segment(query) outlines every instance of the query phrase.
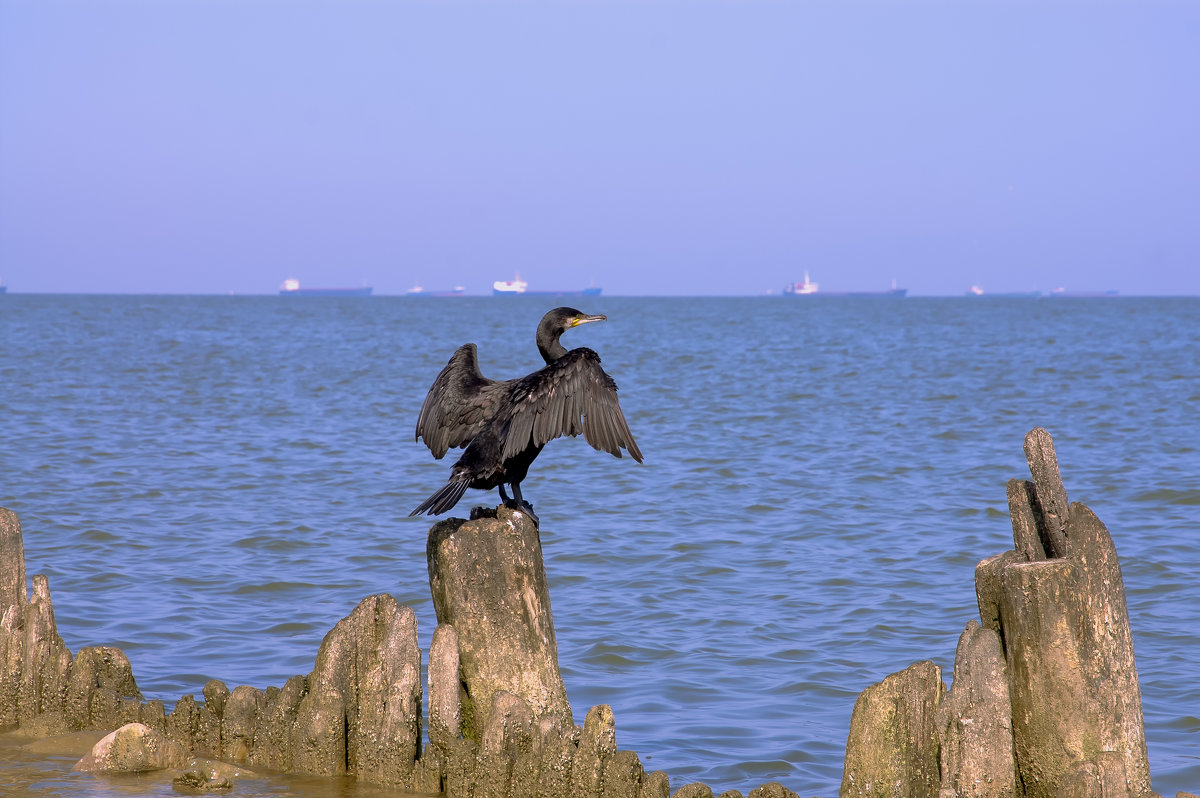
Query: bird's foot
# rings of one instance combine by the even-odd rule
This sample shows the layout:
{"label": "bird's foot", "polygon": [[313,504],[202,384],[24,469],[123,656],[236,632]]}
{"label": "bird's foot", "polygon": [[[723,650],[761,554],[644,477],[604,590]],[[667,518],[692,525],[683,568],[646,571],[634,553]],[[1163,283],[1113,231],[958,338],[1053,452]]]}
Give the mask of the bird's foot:
{"label": "bird's foot", "polygon": [[540,520],[536,513],[535,513],[531,504],[527,502],[521,502],[521,505],[518,509],[529,517],[533,522],[536,528],[540,528]]}
{"label": "bird's foot", "polygon": [[534,511],[532,504],[522,500],[510,499],[503,503],[503,506],[516,511],[521,512],[531,519],[536,527],[540,527],[540,519]]}

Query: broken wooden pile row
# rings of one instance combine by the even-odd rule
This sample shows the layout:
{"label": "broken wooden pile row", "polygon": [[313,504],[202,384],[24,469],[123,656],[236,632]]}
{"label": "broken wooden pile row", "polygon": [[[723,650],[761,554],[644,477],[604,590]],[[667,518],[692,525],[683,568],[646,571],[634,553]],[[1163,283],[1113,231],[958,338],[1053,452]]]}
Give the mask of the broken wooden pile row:
{"label": "broken wooden pile row", "polygon": [[955,657],[953,686],[947,693],[938,667],[931,661],[918,663],[869,688],[858,698],[851,721],[840,796],[899,796],[929,798],[1043,798],[1109,798],[1152,795],[1139,688],[1124,589],[1116,551],[1107,529],[1085,504],[1068,502],[1049,433],[1039,427],[1027,434],[1024,446],[1033,481],[1010,480],[1007,490],[1015,549],[982,560],[975,572],[980,622],[971,621],[960,638]]}
{"label": "broken wooden pile row", "polygon": [[[352,775],[364,783],[478,798],[668,798],[667,774],[645,772],[636,753],[617,749],[613,713],[607,705],[591,708],[582,727],[575,725],[561,675],[538,530],[526,515],[503,507],[435,524],[426,542],[429,576],[438,622],[429,653],[427,743],[422,747],[422,689],[415,613],[386,594],[368,596],[324,637],[312,673],[263,690],[208,681],[201,701],[185,695],[168,715],[162,701],[143,701],[124,653],[113,647],[87,647],[73,657],[57,633],[47,579],[35,575],[29,597],[19,522],[10,511],[0,510],[0,729],[20,727],[25,734],[44,736],[85,729],[113,729],[131,723],[132,765],[121,765],[96,751],[90,760],[97,769],[179,767],[180,753],[230,762],[254,769],[328,776]],[[1008,483],[1015,549],[986,559],[975,569],[980,621],[967,624],[956,653],[953,687],[947,692],[935,663],[918,663],[863,691],[852,716],[841,790],[842,798],[1006,798],[1146,796],[1151,794],[1136,667],[1119,565],[1109,532],[1084,504],[1068,504],[1049,435],[1035,428],[1024,444],[1033,479]],[[794,798],[795,794],[775,782],[751,791],[751,798]],[[675,798],[711,798],[712,791],[701,783],[677,789]]]}

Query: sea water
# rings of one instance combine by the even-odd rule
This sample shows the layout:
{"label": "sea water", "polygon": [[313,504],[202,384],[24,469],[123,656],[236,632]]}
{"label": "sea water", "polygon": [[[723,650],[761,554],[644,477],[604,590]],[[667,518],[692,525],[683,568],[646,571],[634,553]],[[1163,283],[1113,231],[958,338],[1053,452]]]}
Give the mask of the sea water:
{"label": "sea water", "polygon": [[[568,332],[563,343],[599,351],[646,462],[594,452],[581,438],[553,441],[522,487],[539,514],[563,676],[578,721],[594,703],[613,705],[619,743],[679,784],[701,779],[718,791],[777,780],[803,795],[836,795],[853,700],[865,687],[921,659],[933,659],[949,683],[957,636],[977,613],[972,570],[979,560],[1012,547],[1004,483],[1027,474],[1021,440],[1036,425],[1052,432],[1068,496],[1088,503],[1113,533],[1127,584],[1154,785],[1165,795],[1200,785],[1200,298],[587,298],[564,300],[609,320]],[[60,632],[69,648],[114,644],[128,653],[142,693],[170,704],[211,678],[263,688],[310,671],[322,636],[366,595],[385,591],[415,609],[426,649],[435,625],[424,558],[428,520],[408,512],[446,480],[453,457],[436,462],[412,431],[428,385],[458,345],[476,341],[484,374],[507,379],[540,367],[533,329],[554,300],[539,298],[337,298],[6,295],[0,299],[0,502],[21,516],[28,571],[48,575]],[[40,781],[44,795],[87,795],[102,787],[89,776]],[[497,501],[495,494],[470,491],[454,514]],[[152,795],[146,781],[120,787],[122,794]]]}

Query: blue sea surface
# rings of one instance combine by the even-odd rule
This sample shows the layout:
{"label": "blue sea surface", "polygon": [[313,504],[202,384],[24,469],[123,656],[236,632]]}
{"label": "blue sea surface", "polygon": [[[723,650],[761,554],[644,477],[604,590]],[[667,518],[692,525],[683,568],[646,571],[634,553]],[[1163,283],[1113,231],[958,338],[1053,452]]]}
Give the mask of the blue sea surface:
{"label": "blue sea surface", "polygon": [[[935,660],[949,684],[957,637],[977,613],[973,577],[977,561],[1012,547],[1004,483],[1028,476],[1021,441],[1035,425],[1052,432],[1069,497],[1087,503],[1109,527],[1122,560],[1139,668],[1153,782],[1163,795],[1200,785],[1200,299],[748,298],[586,298],[571,301],[610,320],[568,332],[563,343],[597,349],[614,380],[646,463],[595,452],[581,438],[551,442],[523,486],[539,513],[562,669],[577,721],[596,703],[613,705],[619,745],[671,776],[672,788],[700,779],[719,791],[778,780],[802,795],[836,796],[852,705],[863,688],[921,659]],[[171,703],[213,678],[263,688],[310,671],[322,636],[366,595],[387,591],[415,609],[425,649],[435,626],[424,556],[429,519],[406,516],[446,480],[453,457],[438,462],[412,437],[417,413],[431,381],[458,345],[476,341],[484,374],[505,379],[541,367],[532,334],[550,300],[17,295],[0,297],[0,502],[21,518],[28,571],[48,574],[59,630],[70,649],[103,644],[124,648],[144,695]],[[496,503],[495,493],[470,492],[454,513]]]}

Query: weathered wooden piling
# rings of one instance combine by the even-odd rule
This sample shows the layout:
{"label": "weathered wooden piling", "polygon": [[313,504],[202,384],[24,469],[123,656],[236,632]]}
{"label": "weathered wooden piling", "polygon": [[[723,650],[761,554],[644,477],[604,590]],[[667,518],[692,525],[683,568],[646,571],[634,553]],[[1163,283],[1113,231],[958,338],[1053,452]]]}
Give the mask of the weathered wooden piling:
{"label": "weathered wooden piling", "polygon": [[890,798],[895,795],[910,798],[937,798],[940,782],[938,756],[938,735],[937,710],[945,689],[939,667],[931,661],[923,661],[887,677],[880,683],[867,688],[859,697],[852,713],[840,795],[844,798]]}
{"label": "weathered wooden piling", "polygon": [[[33,576],[33,595],[29,596],[26,582],[23,543],[20,524],[15,514],[4,508],[0,510],[0,603],[0,616],[0,727],[26,723],[46,713],[62,714],[65,709],[70,683],[71,653],[58,633],[47,578],[42,575]],[[91,713],[89,697],[84,712]]]}
{"label": "weathered wooden piling", "polygon": [[471,520],[451,519],[437,523],[430,531],[427,544],[428,570],[434,606],[439,625],[452,625],[458,638],[460,678],[464,689],[462,704],[462,734],[479,742],[496,693],[504,690],[526,701],[536,716],[555,714],[568,721],[573,717],[558,664],[557,645],[538,528],[526,514],[502,506],[493,514],[476,514]]}
{"label": "weathered wooden piling", "polygon": [[[1006,487],[1015,549],[985,559],[976,567],[976,589],[981,625],[969,624],[956,653],[954,685],[938,709],[941,797],[956,796],[1096,796],[1103,798],[1152,795],[1137,674],[1124,588],[1116,551],[1108,531],[1086,505],[1068,502],[1050,434],[1038,427],[1027,435],[1023,446],[1033,480],[1011,480]],[[881,764],[898,761],[911,770],[928,766],[927,747],[917,742],[917,726],[909,722],[911,743],[894,733],[881,740],[857,733],[853,719],[841,795],[927,795],[927,785],[891,789],[901,778]],[[875,699],[872,687],[860,697],[860,704],[884,706],[874,711],[879,728],[890,728],[911,714],[899,709],[928,694],[928,686],[920,682],[901,687],[899,695]],[[875,763],[870,779],[864,777],[861,762]]]}
{"label": "weathered wooden piling", "polygon": [[27,586],[23,542],[19,520],[16,514],[6,508],[0,508],[0,609],[12,606],[22,606],[27,603]]}
{"label": "weathered wooden piling", "polygon": [[[1033,489],[1024,491],[1030,507],[1017,506],[1012,513],[1034,517],[1038,539],[1045,542],[1046,559],[994,558],[980,565],[987,585],[978,592],[994,594],[987,601],[989,616],[997,609],[1006,658],[1012,713],[1016,766],[1026,797],[1056,795],[1086,762],[1100,766],[1101,754],[1117,754],[1123,768],[1126,794],[1140,795],[1151,791],[1138,680],[1124,588],[1116,551],[1107,529],[1084,503],[1068,503],[1050,435],[1039,427],[1026,436],[1025,450],[1033,478]],[[1018,554],[1036,553],[1036,547],[1022,547],[1020,536],[1031,537],[1030,530],[1013,522]],[[1106,779],[1112,780],[1113,758],[1104,755]]]}
{"label": "weathered wooden piling", "polygon": [[998,633],[971,620],[960,637],[955,656],[952,686],[943,699],[937,713],[937,721],[940,745],[940,795],[947,798],[1011,798],[1018,794],[1015,779],[1011,710],[1004,653]]}
{"label": "weathered wooden piling", "polygon": [[383,594],[365,598],[348,617],[339,622],[326,636],[321,645],[312,674],[308,678],[308,693],[298,705],[294,770],[326,776],[352,773],[371,783],[409,787],[420,750],[421,712],[420,651],[417,644],[417,623],[412,608],[399,606],[391,595]]}

